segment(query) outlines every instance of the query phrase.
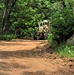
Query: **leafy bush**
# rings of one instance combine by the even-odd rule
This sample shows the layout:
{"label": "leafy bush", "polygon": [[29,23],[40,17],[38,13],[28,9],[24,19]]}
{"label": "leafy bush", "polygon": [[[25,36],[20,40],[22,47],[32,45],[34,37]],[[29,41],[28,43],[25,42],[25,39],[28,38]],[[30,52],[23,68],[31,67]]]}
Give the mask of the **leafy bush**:
{"label": "leafy bush", "polygon": [[[23,29],[19,32],[22,32],[19,34],[20,38],[24,38],[26,36],[33,37],[34,29],[34,28],[30,27],[27,29]],[[37,29],[35,29],[35,30],[36,30]]]}
{"label": "leafy bush", "polygon": [[55,13],[52,17],[51,29],[51,33],[54,35],[52,39],[54,40],[52,41],[55,41],[59,44],[65,41],[73,34],[74,30],[74,14],[72,14],[72,11],[68,9],[63,9],[61,12],[57,13]]}
{"label": "leafy bush", "polygon": [[11,34],[9,35],[0,35],[0,40],[9,40],[14,39],[18,36],[16,35]]}

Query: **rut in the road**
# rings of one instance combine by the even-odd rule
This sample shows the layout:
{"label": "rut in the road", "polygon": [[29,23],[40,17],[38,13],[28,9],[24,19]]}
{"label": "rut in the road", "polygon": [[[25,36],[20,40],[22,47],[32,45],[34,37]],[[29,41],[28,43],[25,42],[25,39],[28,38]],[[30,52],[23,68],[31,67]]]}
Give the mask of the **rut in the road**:
{"label": "rut in the road", "polygon": [[15,50],[11,51],[0,51],[0,58],[6,58],[15,57],[19,58],[20,56],[20,58],[25,57],[44,57],[45,54],[48,53],[49,50],[51,55],[53,52],[51,48],[50,50],[48,45],[43,45],[45,46],[39,47],[37,45],[37,47],[31,50],[21,50],[13,51]]}

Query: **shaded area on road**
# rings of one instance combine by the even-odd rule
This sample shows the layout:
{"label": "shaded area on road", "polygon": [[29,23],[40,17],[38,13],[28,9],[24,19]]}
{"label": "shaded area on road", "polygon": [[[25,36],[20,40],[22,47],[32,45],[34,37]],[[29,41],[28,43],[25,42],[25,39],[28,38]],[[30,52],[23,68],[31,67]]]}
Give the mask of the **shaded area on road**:
{"label": "shaded area on road", "polygon": [[22,57],[20,58],[26,57],[30,57],[28,58],[35,57],[33,58],[43,56],[45,53],[45,51],[41,50],[35,50],[37,51],[33,50],[20,50],[18,51],[0,51],[0,58],[7,58],[5,59],[12,57],[16,57],[17,58]]}
{"label": "shaded area on road", "polygon": [[47,75],[42,71],[30,72],[26,71],[28,72],[24,72],[23,75]]}
{"label": "shaded area on road", "polygon": [[16,63],[18,62],[15,63],[3,62],[0,61],[0,70],[7,71],[11,71],[11,68],[15,68],[22,69],[28,69],[29,67]]}
{"label": "shaded area on road", "polygon": [[0,73],[0,75],[10,75],[5,73],[4,73]]}
{"label": "shaded area on road", "polygon": [[59,70],[55,72],[49,72],[49,74],[47,74],[42,71],[31,72],[27,72],[29,71],[23,73],[23,75],[74,75],[74,72],[70,71],[66,71],[68,72],[61,70]]}
{"label": "shaded area on road", "polygon": [[55,72],[52,72],[52,75],[74,75],[74,71],[72,71],[65,69],[60,69]]}

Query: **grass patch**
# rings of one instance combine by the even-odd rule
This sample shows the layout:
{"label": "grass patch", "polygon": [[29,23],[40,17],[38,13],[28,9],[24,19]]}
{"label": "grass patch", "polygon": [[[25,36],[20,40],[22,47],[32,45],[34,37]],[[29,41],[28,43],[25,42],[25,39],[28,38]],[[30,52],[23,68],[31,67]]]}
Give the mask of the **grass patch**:
{"label": "grass patch", "polygon": [[74,46],[71,46],[63,44],[61,45],[60,46],[55,48],[55,52],[61,57],[69,57],[74,58]]}

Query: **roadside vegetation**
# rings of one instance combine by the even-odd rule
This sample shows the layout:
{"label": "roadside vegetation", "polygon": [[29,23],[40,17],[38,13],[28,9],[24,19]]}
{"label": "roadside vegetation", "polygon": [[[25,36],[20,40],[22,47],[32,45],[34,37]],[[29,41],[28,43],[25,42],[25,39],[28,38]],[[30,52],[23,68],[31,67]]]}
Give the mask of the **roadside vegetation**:
{"label": "roadside vegetation", "polygon": [[[74,0],[24,0],[26,1],[22,0],[23,1],[19,0],[0,0],[0,40],[9,40],[18,38],[22,38],[22,39],[27,36],[32,37],[33,37],[33,33],[35,29],[35,27],[37,27],[39,22],[43,21],[44,20],[49,20],[50,22],[49,28],[50,30],[48,37],[48,40],[51,45],[51,46],[59,55],[63,57],[66,56],[74,57],[74,35],[73,37],[74,33]],[[68,39],[71,38],[71,41]],[[67,42],[68,41],[70,42]]]}
{"label": "roadside vegetation", "polygon": [[72,45],[67,44],[66,42],[60,44],[56,44],[58,43],[54,41],[52,43],[52,36],[50,39],[51,34],[49,37],[48,35],[48,40],[50,47],[54,50],[56,54],[60,56],[62,58],[66,57],[70,58],[74,58],[74,46]]}
{"label": "roadside vegetation", "polygon": [[61,5],[60,1],[57,5],[57,3],[54,3],[56,8],[53,8],[53,11],[55,11],[52,15],[50,29],[50,33],[48,37],[48,40],[50,44],[51,42],[51,47],[55,50],[58,55],[59,53],[59,56],[63,57],[67,56],[65,57],[74,57],[74,11],[73,13],[74,7],[74,1],[73,0],[71,1],[67,1],[69,0],[66,1]]}
{"label": "roadside vegetation", "polygon": [[69,46],[64,44],[55,49],[58,55],[63,58],[63,57],[67,57],[74,58],[74,46]]}

